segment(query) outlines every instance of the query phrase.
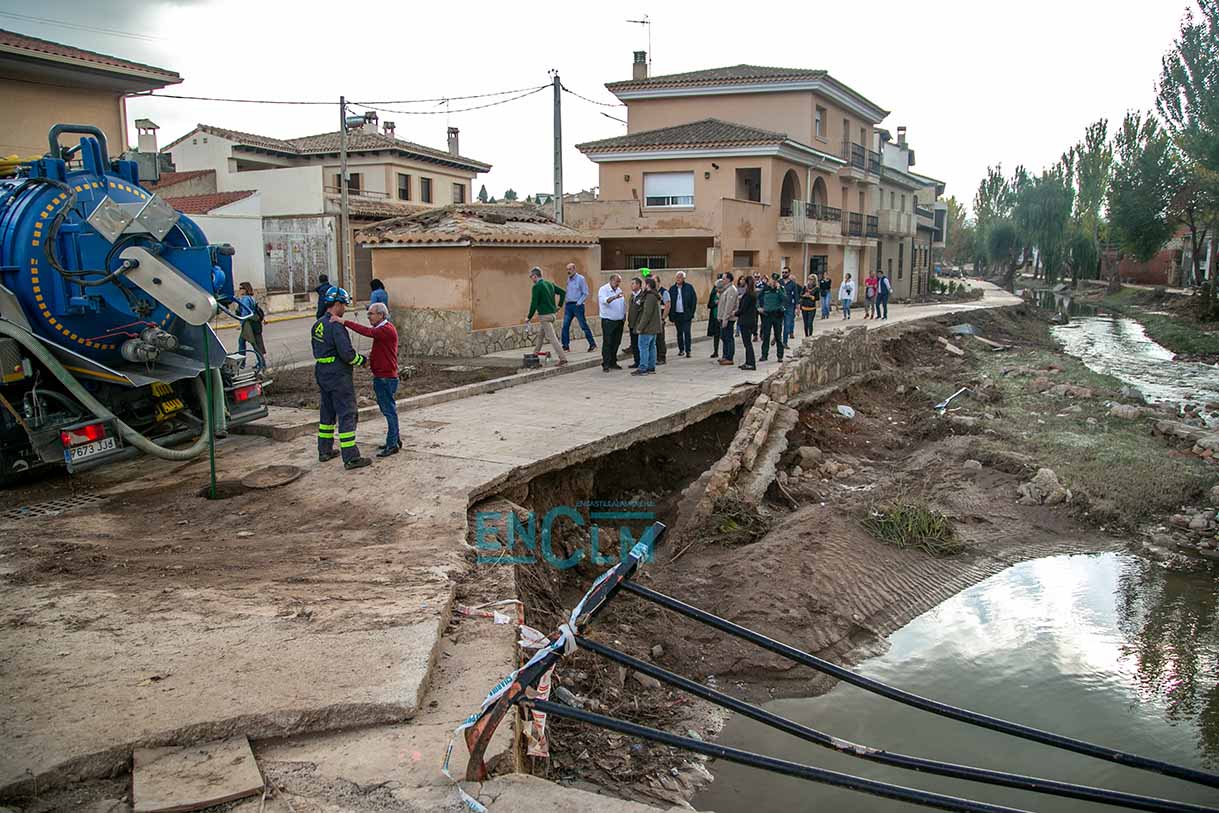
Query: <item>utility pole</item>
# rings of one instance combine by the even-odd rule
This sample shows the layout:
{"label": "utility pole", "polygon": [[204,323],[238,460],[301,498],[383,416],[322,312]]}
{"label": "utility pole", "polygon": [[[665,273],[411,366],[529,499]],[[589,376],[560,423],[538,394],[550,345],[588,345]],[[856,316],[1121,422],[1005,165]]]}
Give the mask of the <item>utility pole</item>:
{"label": "utility pole", "polygon": [[351,248],[349,244],[350,232],[348,189],[347,115],[347,109],[345,96],[340,96],[340,103],[340,248],[340,284],[350,290],[349,280]]}
{"label": "utility pole", "polygon": [[563,180],[562,157],[561,110],[561,98],[562,88],[559,74],[556,69],[553,74],[554,118],[554,209],[556,222],[563,223]]}

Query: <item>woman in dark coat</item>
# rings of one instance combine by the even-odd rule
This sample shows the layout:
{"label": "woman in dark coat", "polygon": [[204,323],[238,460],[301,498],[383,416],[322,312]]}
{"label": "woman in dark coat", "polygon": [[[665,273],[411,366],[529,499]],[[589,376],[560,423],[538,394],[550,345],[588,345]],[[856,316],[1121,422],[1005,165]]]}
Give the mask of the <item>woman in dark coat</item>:
{"label": "woman in dark coat", "polygon": [[739,366],[743,370],[756,370],[756,362],[752,339],[756,335],[758,324],[757,298],[754,280],[749,276],[744,276],[744,289],[740,299],[737,321],[745,354],[745,363]]}
{"label": "woman in dark coat", "polygon": [[713,339],[713,351],[709,358],[715,359],[719,358],[719,350],[720,338],[722,330],[718,319],[717,310],[719,295],[719,275],[711,287],[707,303],[709,315],[707,325],[707,335]]}

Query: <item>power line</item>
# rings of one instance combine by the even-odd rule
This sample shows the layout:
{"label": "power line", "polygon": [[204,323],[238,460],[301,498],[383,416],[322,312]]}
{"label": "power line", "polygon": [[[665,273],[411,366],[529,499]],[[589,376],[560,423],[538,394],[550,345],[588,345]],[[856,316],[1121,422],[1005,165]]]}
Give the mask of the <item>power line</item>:
{"label": "power line", "polygon": [[280,105],[337,105],[337,101],[285,100],[251,99],[213,97],[158,93],[147,92],[143,93],[131,94],[130,98],[163,98],[233,103]]}
{"label": "power line", "polygon": [[[231,103],[280,105],[333,105],[338,103],[332,100],[304,100],[258,99],[200,96],[153,92],[132,94],[132,97],[163,98]],[[520,93],[515,98],[520,98],[550,85],[538,87],[524,88],[471,95],[369,102],[370,103],[349,102],[366,108],[382,110],[372,105],[422,103],[483,98]],[[507,99],[491,104],[453,110],[450,112],[460,112],[477,109],[514,100]],[[422,114],[430,112],[440,113],[446,111],[407,111],[386,110],[382,111],[408,114]]]}
{"label": "power line", "polygon": [[45,24],[78,30],[123,37],[146,41],[160,41],[166,38],[158,36],[92,26],[83,24],[9,12],[0,12],[0,16],[9,17],[26,21]]}
{"label": "power line", "polygon": [[625,105],[621,103],[613,103],[601,102],[582,95],[573,91],[564,85],[561,85],[562,90],[585,101],[595,105],[607,107],[625,107]]}
{"label": "power line", "polygon": [[384,100],[371,102],[371,104],[403,104],[437,102],[446,102],[456,100],[461,100],[481,98],[519,93],[536,89],[531,86],[525,88],[461,96],[448,96],[424,99]]}
{"label": "power line", "polygon": [[373,104],[358,102],[350,102],[349,104],[384,113],[392,113],[398,115],[445,115],[466,112],[488,108],[508,103],[537,93],[552,86],[548,83],[512,97],[485,104],[462,108],[425,111],[410,111],[380,107]]}

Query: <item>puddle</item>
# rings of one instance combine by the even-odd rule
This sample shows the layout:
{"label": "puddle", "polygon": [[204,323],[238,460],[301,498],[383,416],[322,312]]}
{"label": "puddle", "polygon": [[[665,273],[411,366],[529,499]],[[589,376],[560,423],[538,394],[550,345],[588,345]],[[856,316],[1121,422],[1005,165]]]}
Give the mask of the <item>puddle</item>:
{"label": "puddle", "polygon": [[[1019,564],[955,596],[890,636],[888,653],[859,665],[862,673],[927,697],[1139,754],[1210,771],[1219,768],[1219,595],[1213,571],[1172,571],[1141,558],[1123,554],[1054,556]],[[1215,804],[1214,790],[977,729],[888,701],[842,683],[821,697],[770,702],[767,709],[839,737],[904,753],[1198,803]],[[1120,809],[878,766],[817,747],[735,716],[719,740],[722,744],[875,779],[1047,813]],[[801,809],[852,811],[916,811],[922,808],[720,762],[708,764],[717,779],[693,801],[696,808],[726,813],[763,813]]]}
{"label": "puddle", "polygon": [[[1173,404],[1219,402],[1219,367],[1198,362],[1174,361],[1174,354],[1148,337],[1142,325],[1129,317],[1102,315],[1073,317],[1069,325],[1054,327],[1051,331],[1066,353],[1080,359],[1090,370],[1111,375],[1138,389],[1149,402],[1167,402]],[[1212,417],[1212,425],[1218,422]]]}

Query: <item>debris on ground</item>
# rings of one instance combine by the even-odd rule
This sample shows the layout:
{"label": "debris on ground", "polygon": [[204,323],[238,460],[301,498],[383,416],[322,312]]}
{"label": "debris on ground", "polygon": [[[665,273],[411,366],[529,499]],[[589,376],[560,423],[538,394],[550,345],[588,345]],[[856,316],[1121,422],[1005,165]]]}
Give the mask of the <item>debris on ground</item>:
{"label": "debris on ground", "polygon": [[962,335],[975,336],[977,332],[975,326],[969,323],[962,323],[949,328],[949,333],[956,335]]}
{"label": "debris on ground", "polygon": [[224,740],[184,747],[140,748],[133,751],[132,792],[134,813],[160,813],[164,811],[187,811],[196,810],[255,795],[263,790],[264,782],[247,739],[244,735]]}
{"label": "debris on ground", "polygon": [[953,354],[959,356],[964,356],[966,352],[943,337],[938,337],[937,341],[944,347],[944,349]]}
{"label": "debris on ground", "polygon": [[847,419],[854,419],[856,414],[854,409],[847,405],[838,405],[837,410],[838,414]]}
{"label": "debris on ground", "polygon": [[1047,505],[1052,506],[1071,502],[1072,498],[1071,491],[1062,484],[1054,471],[1044,467],[1039,469],[1037,473],[1030,481],[1019,486],[1018,490],[1019,498],[1018,503],[1025,505]]}
{"label": "debris on ground", "polygon": [[969,387],[962,387],[955,392],[943,401],[935,405],[934,409],[941,413],[944,412],[952,401],[962,394],[969,391]]}

